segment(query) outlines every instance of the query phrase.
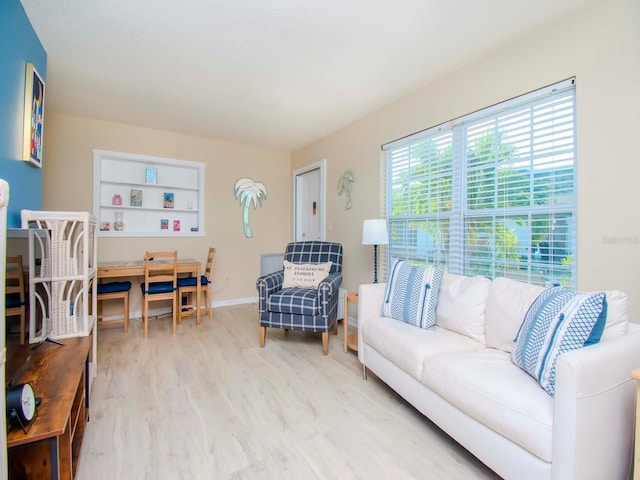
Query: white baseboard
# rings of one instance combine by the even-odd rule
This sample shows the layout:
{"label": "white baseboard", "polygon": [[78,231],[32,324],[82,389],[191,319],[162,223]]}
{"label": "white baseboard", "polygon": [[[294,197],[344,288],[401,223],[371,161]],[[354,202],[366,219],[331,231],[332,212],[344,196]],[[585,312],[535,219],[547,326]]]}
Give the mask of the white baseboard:
{"label": "white baseboard", "polygon": [[217,301],[212,302],[212,308],[235,305],[243,304],[258,303],[258,296],[254,297],[248,297],[232,299]]}
{"label": "white baseboard", "polygon": [[[236,305],[256,303],[258,302],[258,297],[246,297],[242,298],[239,298],[217,301],[212,302],[212,308]],[[150,309],[149,314],[152,317],[171,314],[170,308],[159,308],[155,309]],[[123,321],[123,315],[115,315],[103,320],[105,325],[111,321]],[[139,319],[143,316],[140,309],[135,311],[130,311],[130,319]],[[202,309],[207,308],[204,305]]]}

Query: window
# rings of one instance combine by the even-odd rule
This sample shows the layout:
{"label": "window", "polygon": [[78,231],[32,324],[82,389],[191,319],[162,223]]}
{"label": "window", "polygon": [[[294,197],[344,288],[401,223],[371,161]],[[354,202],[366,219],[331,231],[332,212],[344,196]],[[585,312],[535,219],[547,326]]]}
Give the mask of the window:
{"label": "window", "polygon": [[575,81],[571,79],[384,145],[386,204],[390,239],[388,257],[405,259],[417,264],[432,263],[446,264],[450,273],[485,276],[491,278],[502,276],[543,285],[556,281],[575,288],[576,201],[575,107]]}

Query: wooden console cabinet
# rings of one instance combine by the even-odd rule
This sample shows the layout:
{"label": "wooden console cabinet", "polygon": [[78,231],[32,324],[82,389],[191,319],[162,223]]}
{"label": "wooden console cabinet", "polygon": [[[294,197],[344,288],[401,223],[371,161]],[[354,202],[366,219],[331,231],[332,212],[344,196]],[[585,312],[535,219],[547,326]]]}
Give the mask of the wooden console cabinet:
{"label": "wooden console cabinet", "polygon": [[91,335],[86,337],[66,338],[63,346],[48,342],[37,345],[24,345],[7,348],[6,379],[15,385],[27,382],[31,384],[37,397],[42,399],[37,411],[37,415],[26,434],[18,427],[13,427],[8,430],[7,436],[9,479],[29,478],[46,479],[74,479],[82,440],[89,413],[89,400],[88,373],[92,339]]}

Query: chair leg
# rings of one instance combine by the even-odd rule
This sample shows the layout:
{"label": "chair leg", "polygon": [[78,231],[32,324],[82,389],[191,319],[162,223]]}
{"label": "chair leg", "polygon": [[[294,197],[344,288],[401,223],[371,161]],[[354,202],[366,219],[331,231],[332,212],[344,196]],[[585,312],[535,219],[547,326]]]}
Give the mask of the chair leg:
{"label": "chair leg", "polygon": [[147,338],[148,330],[148,307],[147,298],[146,295],[142,302],[143,318],[143,322],[144,338]]}
{"label": "chair leg", "polygon": [[328,355],[329,334],[329,333],[330,332],[326,331],[322,333],[322,345],[323,355]]}
{"label": "chair leg", "polygon": [[211,300],[209,297],[208,288],[204,293],[204,299],[205,299],[208,316],[211,320],[212,319],[212,315]]}
{"label": "chair leg", "polygon": [[25,342],[26,320],[26,309],[23,305],[21,308],[20,321],[20,343],[22,346]]}
{"label": "chair leg", "polygon": [[177,298],[177,294],[175,294],[173,299],[172,320],[172,332],[175,336],[176,330],[176,319],[181,316],[179,311],[177,311],[178,305]]}
{"label": "chair leg", "polygon": [[260,337],[260,347],[263,348],[264,348],[266,335],[266,327],[262,326],[259,327]]}
{"label": "chair leg", "polygon": [[127,292],[124,298],[124,308],[123,317],[124,323],[124,333],[128,333],[129,315],[129,292]]}

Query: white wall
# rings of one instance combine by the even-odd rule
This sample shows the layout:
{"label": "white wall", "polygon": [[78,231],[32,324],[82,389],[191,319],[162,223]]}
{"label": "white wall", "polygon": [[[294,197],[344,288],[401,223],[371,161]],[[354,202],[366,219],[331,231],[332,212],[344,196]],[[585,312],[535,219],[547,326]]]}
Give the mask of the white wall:
{"label": "white wall", "polygon": [[[343,286],[351,291],[372,279],[372,248],[360,245],[362,220],[380,216],[379,160],[381,144],[572,76],[577,78],[578,181],[578,287],[583,290],[618,289],[628,292],[630,299],[629,313],[632,320],[640,321],[640,295],[637,272],[640,267],[640,216],[637,212],[640,167],[638,141],[640,129],[640,3],[636,0],[605,0],[575,15],[499,50],[466,67],[447,76],[293,153],[292,169],[324,158],[328,160],[327,182],[328,186],[327,219],[333,228],[328,233],[329,240],[342,242],[345,249]],[[338,197],[335,190],[338,179],[347,168],[354,169],[356,180],[352,188],[352,210],[344,210],[344,197]]]}

